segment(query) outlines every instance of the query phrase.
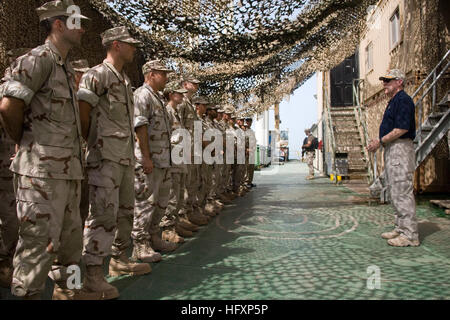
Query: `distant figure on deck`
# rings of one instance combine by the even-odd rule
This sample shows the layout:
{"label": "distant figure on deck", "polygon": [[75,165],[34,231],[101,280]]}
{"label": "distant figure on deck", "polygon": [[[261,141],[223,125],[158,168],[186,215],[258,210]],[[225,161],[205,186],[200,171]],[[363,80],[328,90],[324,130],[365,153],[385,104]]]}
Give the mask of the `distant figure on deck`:
{"label": "distant figure on deck", "polygon": [[315,151],[316,147],[314,145],[314,141],[317,140],[312,134],[310,129],[305,129],[305,133],[307,137],[304,139],[302,147],[302,157],[305,152],[306,154],[306,158],[308,165],[309,171],[309,175],[305,178],[308,180],[314,179],[314,171],[313,162],[315,158]]}

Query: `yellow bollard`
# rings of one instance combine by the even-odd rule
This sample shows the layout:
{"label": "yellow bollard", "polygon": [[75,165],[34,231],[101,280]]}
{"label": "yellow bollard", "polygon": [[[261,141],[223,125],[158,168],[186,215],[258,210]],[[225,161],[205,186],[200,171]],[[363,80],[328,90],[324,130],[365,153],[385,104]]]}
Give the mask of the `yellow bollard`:
{"label": "yellow bollard", "polygon": [[334,181],[334,174],[330,174],[330,181]]}
{"label": "yellow bollard", "polygon": [[341,182],[342,178],[339,174],[337,177],[337,181],[340,182]]}

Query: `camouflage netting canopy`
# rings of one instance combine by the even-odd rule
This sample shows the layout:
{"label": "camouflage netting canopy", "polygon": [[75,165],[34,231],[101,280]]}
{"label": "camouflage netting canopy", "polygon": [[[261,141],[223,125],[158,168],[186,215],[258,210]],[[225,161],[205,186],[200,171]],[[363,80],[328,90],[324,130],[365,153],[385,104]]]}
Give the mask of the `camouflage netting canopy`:
{"label": "camouflage netting canopy", "polygon": [[251,113],[263,110],[283,99],[304,83],[316,71],[331,68],[355,52],[358,42],[359,30],[363,27],[368,7],[376,3],[376,0],[114,0],[89,0],[92,6],[108,18],[113,25],[126,25],[134,35],[144,42],[144,54],[147,59],[163,59],[181,73],[194,73],[202,80],[201,93],[210,96],[218,103],[229,103],[246,109]]}

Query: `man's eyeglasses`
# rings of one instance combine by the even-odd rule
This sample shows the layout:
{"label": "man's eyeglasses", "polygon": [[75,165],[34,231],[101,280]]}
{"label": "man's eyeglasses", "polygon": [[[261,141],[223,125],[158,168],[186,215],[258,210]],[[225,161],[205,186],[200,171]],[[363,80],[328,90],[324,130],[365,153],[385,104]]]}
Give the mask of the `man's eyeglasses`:
{"label": "man's eyeglasses", "polygon": [[398,80],[396,79],[383,79],[383,81],[382,79],[383,83],[388,83],[392,81],[393,80]]}

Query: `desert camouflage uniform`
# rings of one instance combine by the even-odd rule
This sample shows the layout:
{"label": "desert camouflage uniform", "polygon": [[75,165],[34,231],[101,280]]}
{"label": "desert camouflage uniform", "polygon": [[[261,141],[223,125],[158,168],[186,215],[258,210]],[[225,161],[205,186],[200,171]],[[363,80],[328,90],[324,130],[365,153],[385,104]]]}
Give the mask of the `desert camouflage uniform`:
{"label": "desert camouflage uniform", "polygon": [[164,214],[168,204],[171,185],[171,178],[169,169],[171,166],[170,146],[171,129],[164,99],[160,94],[155,92],[148,84],[144,83],[141,87],[136,90],[134,94],[135,98],[135,112],[134,127],[137,128],[145,124],[148,127],[149,147],[154,168],[150,174],[144,174],[142,164],[142,156],[139,144],[136,144],[135,154],[137,159],[135,183],[137,188],[136,191],[135,210],[132,236],[135,241],[143,242],[151,239],[151,235],[157,234],[161,231],[159,225]]}
{"label": "desert camouflage uniform", "polygon": [[226,143],[228,143],[228,141],[232,141],[231,147],[233,158],[234,160],[230,163],[229,164],[227,159],[226,161],[226,156],[228,152],[228,150],[226,147],[225,150],[226,152],[224,160],[226,164],[226,188],[227,192],[233,192],[234,187],[233,183],[233,179],[235,167],[235,151],[236,153],[235,146],[235,130],[234,126],[229,123],[226,123]]}
{"label": "desert camouflage uniform", "polygon": [[413,193],[413,178],[415,167],[414,150],[413,141],[410,139],[398,139],[386,145],[384,154],[385,172],[386,183],[390,194],[391,201],[395,211],[395,231],[406,236],[409,239],[413,241],[418,240],[418,226],[415,208],[415,199]]}
{"label": "desert camouflage uniform", "polygon": [[[245,131],[241,129],[237,124],[235,130],[235,157],[233,173],[233,192],[238,193],[242,191],[242,185],[244,180],[246,167],[245,160],[245,154],[243,160],[243,164],[240,156],[241,149],[239,146],[240,142],[245,144]],[[242,136],[242,141],[237,137]],[[245,145],[244,150],[245,152]]]}
{"label": "desert camouflage uniform", "polygon": [[255,163],[255,156],[256,140],[254,131],[250,128],[246,129],[247,134],[248,138],[247,137],[249,151],[247,161],[245,179],[244,184],[248,184],[248,185],[252,184],[253,180],[255,166],[254,161]]}
{"label": "desert camouflage uniform", "polygon": [[9,138],[0,126],[0,261],[7,259],[12,259],[18,239],[18,226],[19,228],[16,212],[16,203],[13,184],[13,175],[9,168],[11,162],[11,158],[15,152],[15,144]]}
{"label": "desert camouflage uniform", "polygon": [[101,265],[105,257],[111,254],[115,257],[119,257],[131,244],[130,238],[134,208],[134,149],[133,118],[134,114],[133,103],[133,95],[129,78],[123,73],[119,73],[112,64],[104,60],[102,64],[94,67],[84,74],[80,82],[80,88],[78,92],[79,99],[88,102],[93,108],[91,114],[91,121],[88,140],[87,161],[87,171],[89,187],[89,197],[90,209],[85,224],[83,258],[86,265]]}
{"label": "desert camouflage uniform", "polygon": [[[179,217],[178,214],[182,207],[184,202],[184,195],[185,181],[187,174],[187,164],[179,164],[177,165],[172,163],[172,166],[169,170],[171,175],[172,183],[170,191],[169,200],[165,215],[161,222],[160,226],[163,227],[173,226],[177,222]],[[174,131],[178,129],[183,129],[177,110],[168,105],[167,104],[166,108],[172,133],[171,140],[171,144],[173,147],[181,142],[183,138],[178,134],[174,134]]]}
{"label": "desert camouflage uniform", "polygon": [[[185,199],[183,207],[188,214],[193,212],[194,208],[197,204],[197,196],[199,191],[200,185],[200,164],[194,164],[193,158],[195,156],[192,154],[191,160],[191,164],[187,164],[187,173],[185,183]],[[187,98],[185,98],[182,104],[178,105],[179,115],[182,126],[190,132],[191,136],[191,145],[193,148],[194,142],[194,125],[195,121],[200,121],[200,120],[196,112],[195,106],[191,103],[193,102]]]}
{"label": "desert camouflage uniform", "polygon": [[[18,238],[18,233],[19,223],[17,219],[16,208],[16,204],[13,183],[13,173],[8,169],[11,163],[11,159],[15,153],[15,143],[9,137],[0,125],[0,261],[7,260],[11,262],[13,257]],[[6,69],[4,77],[0,82],[0,102],[2,97],[3,85],[11,75],[11,68],[15,67],[13,65]]]}
{"label": "desert camouflage uniform", "polygon": [[[213,201],[214,196],[215,182],[213,178],[214,164],[207,164],[203,158],[203,160],[200,169],[201,184],[200,189],[198,196],[199,196],[198,207],[204,208],[207,202]],[[205,133],[207,129],[215,129],[213,122],[206,114],[202,120],[202,137]],[[202,149],[205,150],[206,147]]]}
{"label": "desert camouflage uniform", "polygon": [[226,179],[225,175],[226,173],[226,166],[225,162],[226,150],[226,127],[225,122],[221,120],[221,121],[214,120],[216,127],[222,134],[223,138],[222,142],[223,150],[223,162],[220,164],[215,164],[218,168],[216,172],[216,183],[217,187],[216,189],[216,193],[218,196],[223,195],[226,191],[226,187],[225,183]]}
{"label": "desert camouflage uniform", "polygon": [[77,99],[74,93],[74,72],[67,60],[62,59],[57,49],[49,39],[43,44],[17,60],[10,79],[5,83],[4,95],[23,100],[25,104],[23,133],[17,154],[9,167],[15,173],[14,182],[19,223],[19,239],[14,258],[14,268],[12,291],[17,296],[31,295],[43,291],[47,276],[54,263],[53,271],[61,277],[54,276],[54,280],[64,282],[66,276],[65,267],[79,262],[82,248],[81,222],[79,212],[80,190],[80,182],[83,178],[80,141],[81,131]]}
{"label": "desert camouflage uniform", "polygon": [[[306,153],[306,160],[308,165],[309,171],[309,176],[314,176],[314,168],[315,150],[313,149],[311,150],[307,150]],[[311,134],[308,138],[307,142],[311,142],[311,144],[314,139],[314,136],[312,135]]]}

